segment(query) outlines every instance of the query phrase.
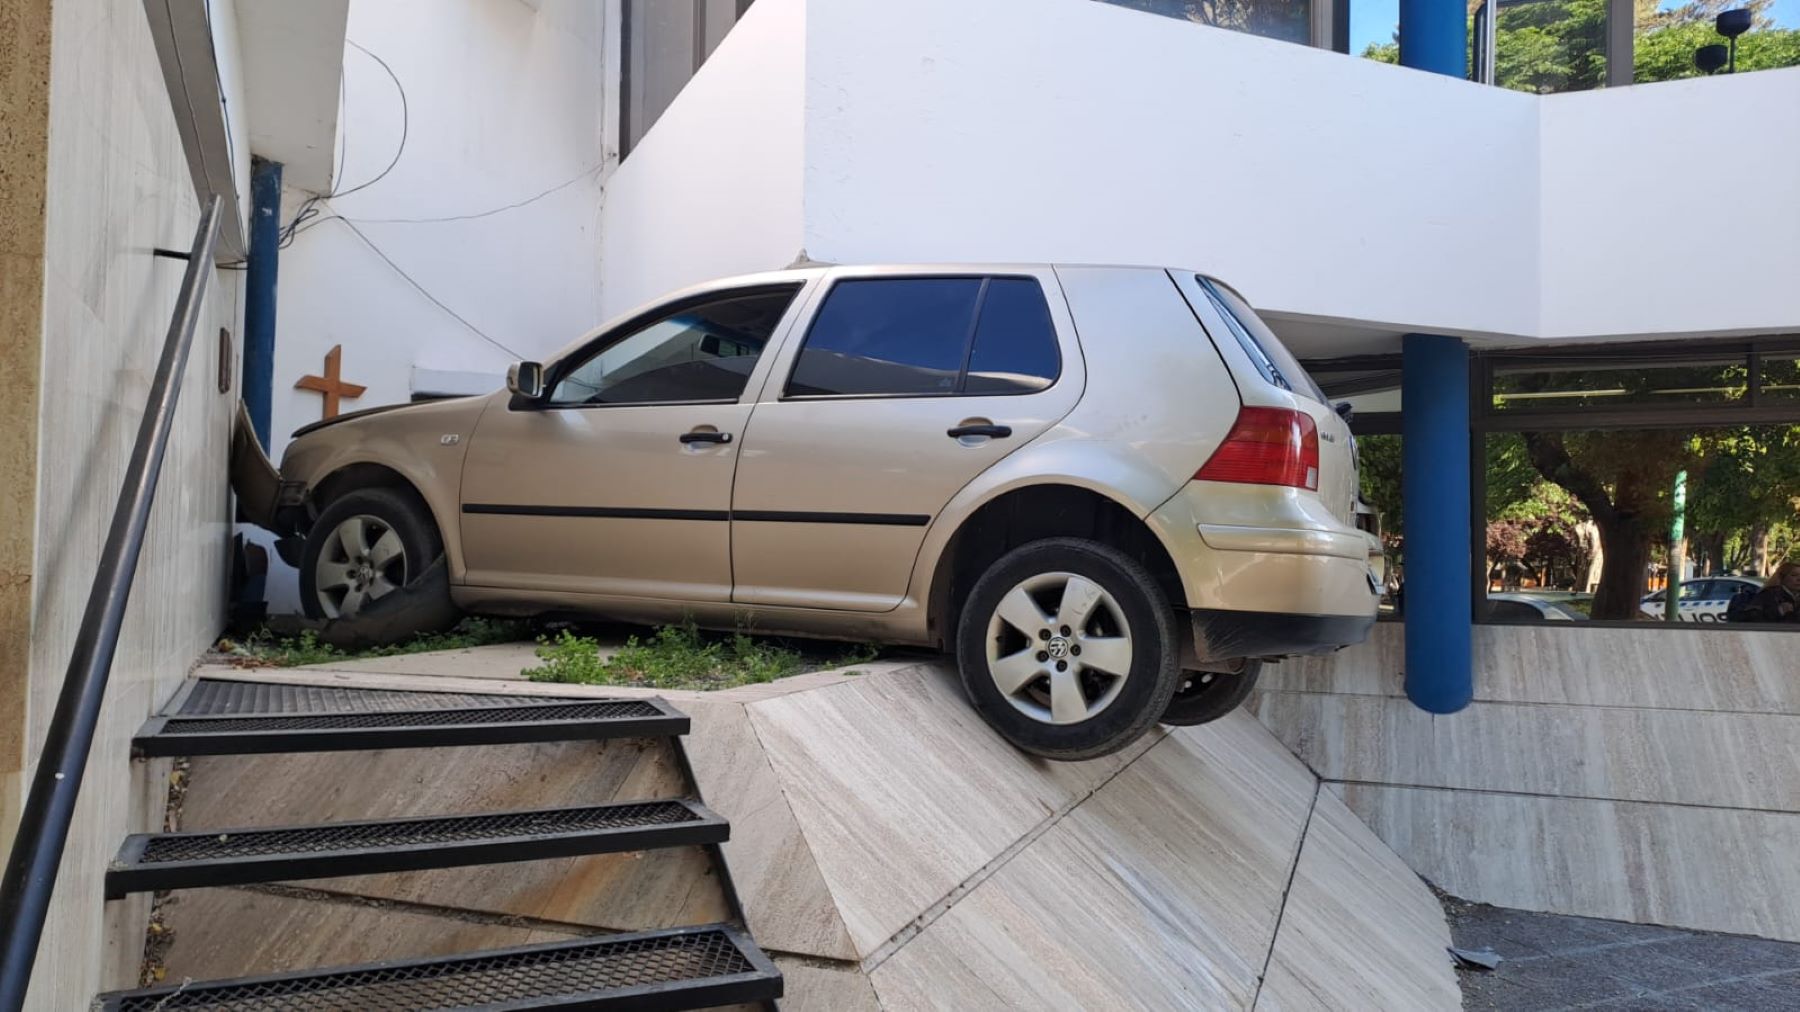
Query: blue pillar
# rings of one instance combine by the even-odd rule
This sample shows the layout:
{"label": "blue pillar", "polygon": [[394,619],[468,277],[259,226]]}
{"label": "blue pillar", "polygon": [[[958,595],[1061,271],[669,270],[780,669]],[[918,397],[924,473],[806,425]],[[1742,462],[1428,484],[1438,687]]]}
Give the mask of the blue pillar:
{"label": "blue pillar", "polygon": [[1469,351],[1460,339],[1413,333],[1403,338],[1402,423],[1404,531],[1403,561],[1404,577],[1405,691],[1414,704],[1433,713],[1454,713],[1470,703],[1473,693],[1471,633],[1472,625],[1469,388]]}
{"label": "blue pillar", "polygon": [[1399,0],[1399,41],[1400,63],[1405,66],[1460,78],[1467,77],[1468,5],[1462,0]]}
{"label": "blue pillar", "polygon": [[265,449],[270,447],[274,345],[276,324],[276,299],[282,169],[281,163],[255,159],[252,170],[249,251],[246,265],[243,358],[243,396],[257,437]]}

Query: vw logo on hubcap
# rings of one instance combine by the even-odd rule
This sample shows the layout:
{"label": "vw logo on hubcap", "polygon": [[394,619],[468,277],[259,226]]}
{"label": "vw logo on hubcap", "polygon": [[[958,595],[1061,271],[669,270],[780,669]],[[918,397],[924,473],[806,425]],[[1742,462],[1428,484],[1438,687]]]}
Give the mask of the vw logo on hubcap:
{"label": "vw logo on hubcap", "polygon": [[1061,636],[1054,636],[1047,642],[1046,650],[1052,659],[1061,659],[1068,656],[1071,644],[1068,638]]}

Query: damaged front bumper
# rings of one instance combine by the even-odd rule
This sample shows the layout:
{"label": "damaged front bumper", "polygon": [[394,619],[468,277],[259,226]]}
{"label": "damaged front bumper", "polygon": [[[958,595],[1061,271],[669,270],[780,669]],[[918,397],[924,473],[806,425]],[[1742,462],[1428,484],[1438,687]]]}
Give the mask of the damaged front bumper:
{"label": "damaged front bumper", "polygon": [[236,496],[236,516],[239,521],[255,525],[280,536],[276,543],[277,553],[291,565],[298,565],[300,543],[312,519],[306,505],[306,485],[302,482],[284,480],[267,455],[256,435],[245,404],[240,400],[233,428],[229,470],[230,484]]}

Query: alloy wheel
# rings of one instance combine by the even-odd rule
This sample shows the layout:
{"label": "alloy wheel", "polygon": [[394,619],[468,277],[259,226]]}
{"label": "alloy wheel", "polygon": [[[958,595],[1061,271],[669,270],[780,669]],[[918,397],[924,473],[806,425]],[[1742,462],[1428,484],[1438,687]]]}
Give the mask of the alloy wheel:
{"label": "alloy wheel", "polygon": [[989,623],[987,659],[989,673],[1000,692],[1015,709],[1039,722],[1060,725],[1079,723],[1098,715],[1116,700],[1131,670],[1133,650],[1130,628],[1116,599],[1093,580],[1071,572],[1040,573],[1019,583],[1001,598]]}
{"label": "alloy wheel", "polygon": [[382,598],[405,584],[408,575],[405,548],[397,531],[378,517],[361,514],[343,519],[327,536],[314,568],[314,585],[319,605],[328,619],[356,615],[371,601]]}

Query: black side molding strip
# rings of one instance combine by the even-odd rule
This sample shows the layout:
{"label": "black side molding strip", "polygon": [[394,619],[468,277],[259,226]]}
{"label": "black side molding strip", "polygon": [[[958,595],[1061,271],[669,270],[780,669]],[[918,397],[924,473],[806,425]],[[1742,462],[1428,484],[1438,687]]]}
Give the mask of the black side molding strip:
{"label": "black side molding strip", "polygon": [[464,504],[461,511],[466,514],[595,518],[649,519],[721,522],[727,521],[847,524],[890,526],[927,526],[931,519],[930,515],[870,513],[795,511],[725,511],[604,507],[548,506],[505,504]]}
{"label": "black side molding strip", "polygon": [[873,525],[894,526],[927,526],[932,518],[927,515],[794,511],[733,511],[731,515],[734,520],[761,522],[776,522]]}
{"label": "black side molding strip", "polygon": [[469,514],[593,518],[613,518],[712,521],[723,522],[731,518],[727,511],[606,507],[553,506],[498,504],[463,504],[462,513]]}

